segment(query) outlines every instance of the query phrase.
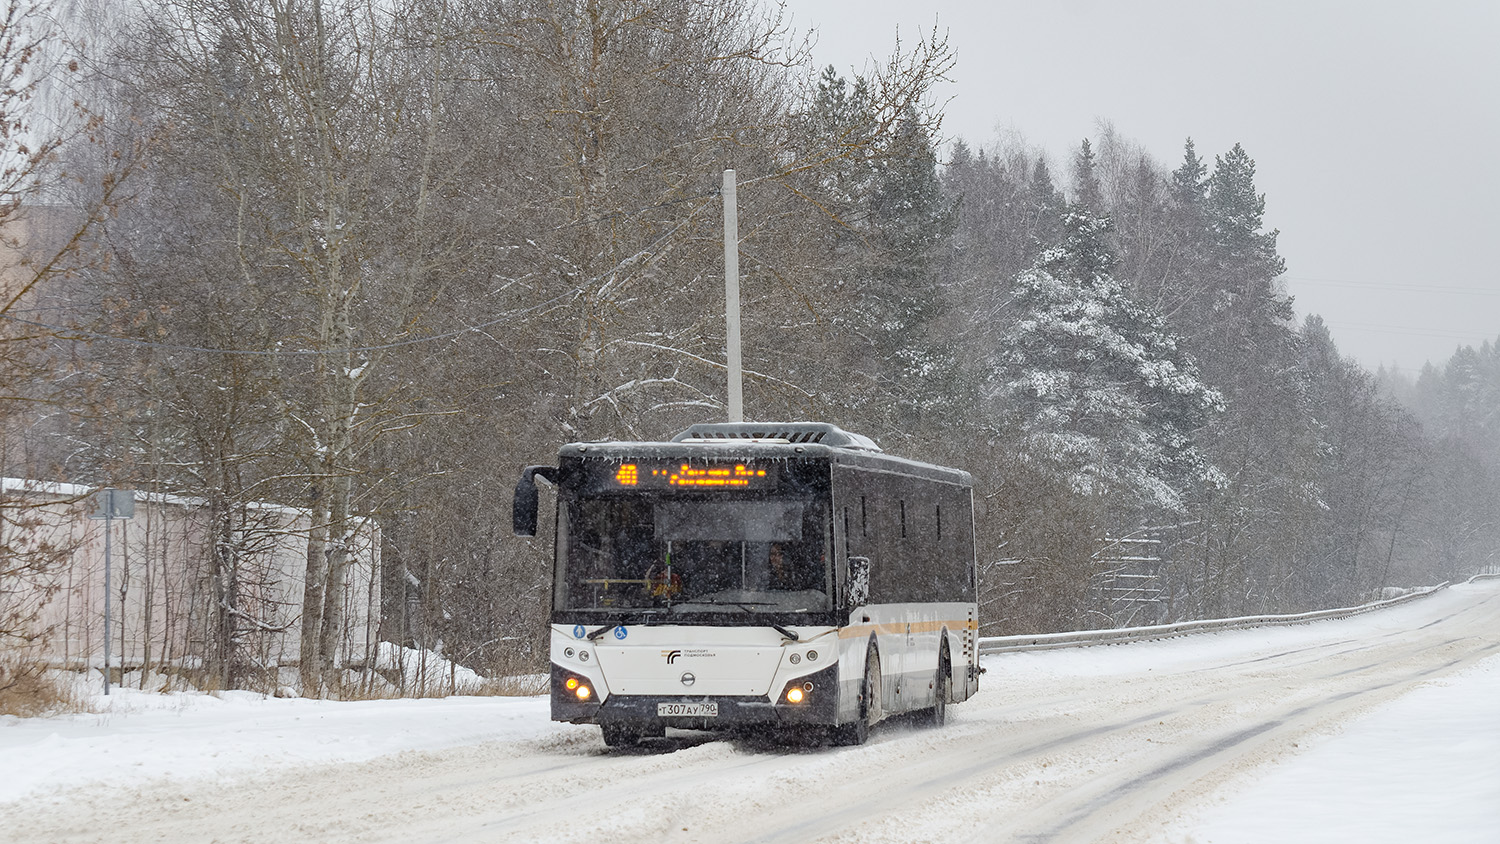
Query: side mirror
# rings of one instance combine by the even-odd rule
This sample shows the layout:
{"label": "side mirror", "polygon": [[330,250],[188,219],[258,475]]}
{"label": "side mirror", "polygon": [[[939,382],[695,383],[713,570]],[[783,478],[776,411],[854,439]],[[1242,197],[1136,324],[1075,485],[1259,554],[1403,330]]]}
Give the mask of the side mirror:
{"label": "side mirror", "polygon": [[513,533],[518,536],[530,537],[536,534],[538,511],[538,493],[534,477],[539,475],[550,482],[557,483],[558,468],[548,466],[528,466],[523,470],[515,490],[513,505]]}
{"label": "side mirror", "polygon": [[848,557],[848,605],[850,609],[866,604],[869,599],[870,575],[870,568],[871,562],[868,557]]}

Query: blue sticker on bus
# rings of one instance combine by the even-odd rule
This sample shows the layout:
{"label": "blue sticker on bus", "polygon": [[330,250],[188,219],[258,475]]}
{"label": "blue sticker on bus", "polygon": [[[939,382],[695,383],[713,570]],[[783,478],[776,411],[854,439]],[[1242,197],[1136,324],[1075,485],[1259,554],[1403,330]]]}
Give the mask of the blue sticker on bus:
{"label": "blue sticker on bus", "polygon": [[617,640],[624,640],[627,636],[627,629],[623,626],[617,626],[614,631],[614,635]]}
{"label": "blue sticker on bus", "polygon": [[573,635],[578,639],[582,639],[586,634],[586,630],[582,624],[577,624],[573,629]]}

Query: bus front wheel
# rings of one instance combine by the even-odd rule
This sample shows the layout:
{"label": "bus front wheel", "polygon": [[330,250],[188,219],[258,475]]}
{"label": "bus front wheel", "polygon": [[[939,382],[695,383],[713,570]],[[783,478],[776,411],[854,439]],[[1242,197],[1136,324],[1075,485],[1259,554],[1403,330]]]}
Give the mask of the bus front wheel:
{"label": "bus front wheel", "polygon": [[860,711],[859,718],[852,722],[834,727],[834,743],[843,746],[861,745],[866,741],[870,727],[880,720],[882,716],[880,659],[878,652],[872,644],[867,655],[865,672],[860,695]]}
{"label": "bus front wheel", "polygon": [[643,738],[662,738],[665,734],[664,728],[659,724],[635,724],[611,722],[600,722],[604,743],[611,748],[629,748],[638,745]]}
{"label": "bus front wheel", "polygon": [[601,723],[601,729],[605,745],[612,748],[627,748],[636,746],[643,736],[640,731],[631,729],[623,725],[610,723]]}

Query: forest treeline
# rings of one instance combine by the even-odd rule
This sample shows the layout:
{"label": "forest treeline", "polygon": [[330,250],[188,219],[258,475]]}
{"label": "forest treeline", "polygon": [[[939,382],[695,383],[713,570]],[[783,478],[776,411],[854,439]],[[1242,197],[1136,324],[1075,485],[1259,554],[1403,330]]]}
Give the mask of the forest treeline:
{"label": "forest treeline", "polygon": [[[88,49],[56,69],[85,111],[12,204],[89,209],[50,230],[59,255],[3,313],[7,364],[3,424],[5,474],[169,492],[203,501],[215,530],[200,573],[212,589],[208,662],[232,685],[256,682],[235,645],[250,620],[238,606],[254,501],[290,505],[312,513],[301,621],[302,693],[317,694],[331,672],[351,533],[372,521],[381,530],[384,638],[441,650],[486,673],[539,669],[549,592],[548,543],[510,536],[510,492],[522,465],[549,462],[566,440],[662,438],[725,413],[720,175],[738,171],[747,415],[759,419],[820,419],[872,437],[888,451],[966,469],[975,476],[984,627],[988,633],[1074,629],[1353,604],[1392,586],[1426,585],[1495,565],[1500,533],[1500,348],[1467,349],[1415,379],[1365,371],[1341,354],[1319,318],[1297,321],[1250,154],[1240,146],[1162,164],[1107,129],[1057,161],[1026,147],[943,140],[930,92],[954,62],[941,36],[906,43],[859,75],[818,69],[778,9],[749,0],[238,0],[144,0],[63,18]],[[45,35],[42,22],[12,19],[6,35]]]}

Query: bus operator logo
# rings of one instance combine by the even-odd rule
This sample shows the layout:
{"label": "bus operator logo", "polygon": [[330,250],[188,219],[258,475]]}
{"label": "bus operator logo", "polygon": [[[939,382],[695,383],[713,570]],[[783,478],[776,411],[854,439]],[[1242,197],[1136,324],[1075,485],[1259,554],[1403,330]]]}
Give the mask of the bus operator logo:
{"label": "bus operator logo", "polygon": [[682,650],[675,650],[664,651],[662,652],[667,664],[674,664],[682,654]]}

